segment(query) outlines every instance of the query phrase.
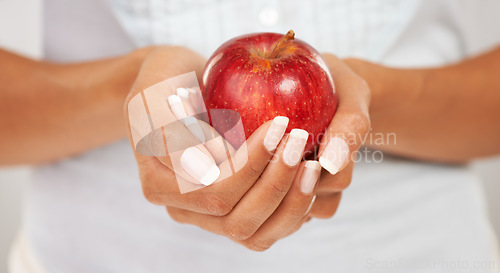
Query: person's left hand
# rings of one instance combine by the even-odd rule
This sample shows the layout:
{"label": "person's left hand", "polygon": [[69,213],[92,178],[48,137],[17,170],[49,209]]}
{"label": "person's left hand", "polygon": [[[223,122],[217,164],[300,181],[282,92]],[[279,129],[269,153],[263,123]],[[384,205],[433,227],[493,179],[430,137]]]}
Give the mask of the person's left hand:
{"label": "person's left hand", "polygon": [[341,198],[342,192],[350,184],[357,152],[361,145],[363,140],[370,130],[369,108],[371,95],[370,89],[364,80],[353,71],[342,61],[336,57],[330,54],[322,54],[329,66],[333,76],[338,97],[338,108],[336,113],[322,140],[319,152],[320,162],[324,169],[323,170],[316,189],[316,198],[309,212],[309,217],[320,218],[329,218],[333,216],[337,210]]}

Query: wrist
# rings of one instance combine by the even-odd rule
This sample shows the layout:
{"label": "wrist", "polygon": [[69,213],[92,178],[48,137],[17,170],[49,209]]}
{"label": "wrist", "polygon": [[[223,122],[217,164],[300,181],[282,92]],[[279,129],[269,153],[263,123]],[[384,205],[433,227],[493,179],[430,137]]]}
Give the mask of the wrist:
{"label": "wrist", "polygon": [[415,101],[419,98],[425,83],[426,75],[425,70],[411,69],[404,69],[392,68],[357,59],[345,59],[344,61],[350,66],[352,70],[362,77],[367,83],[371,90],[371,95],[370,114],[374,117],[381,115],[391,115],[403,110],[408,110],[413,106]]}
{"label": "wrist", "polygon": [[124,100],[132,85],[139,71],[143,61],[152,48],[141,48],[121,56],[105,59],[81,63],[63,64],[45,63],[45,72],[47,77],[64,89],[78,97],[90,99]]}
{"label": "wrist", "polygon": [[123,105],[133,83],[150,48],[146,48],[133,51],[125,55],[112,58],[81,63],[69,64],[42,63],[44,67],[40,71],[46,79],[52,83],[56,90],[61,90],[62,93],[57,96],[64,100],[64,105],[71,105],[71,113],[72,121],[82,117],[90,120],[96,124],[101,123],[105,124],[111,133],[108,135],[117,135],[121,136],[125,135],[125,122],[123,118]]}
{"label": "wrist", "polygon": [[81,87],[90,94],[103,98],[107,97],[123,106],[126,97],[127,97],[145,59],[149,53],[153,48],[148,47],[135,50],[125,55],[115,58],[103,61],[103,64],[93,70],[90,66],[86,74],[88,78],[87,84],[83,81],[81,81]]}

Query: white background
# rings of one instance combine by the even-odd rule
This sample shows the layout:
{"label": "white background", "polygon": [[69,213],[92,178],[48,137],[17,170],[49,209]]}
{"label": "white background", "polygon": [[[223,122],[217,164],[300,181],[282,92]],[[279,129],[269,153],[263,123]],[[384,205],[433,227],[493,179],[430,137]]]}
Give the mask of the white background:
{"label": "white background", "polygon": [[[34,58],[39,58],[42,52],[41,41],[42,34],[41,5],[41,0],[0,0],[0,47],[15,51]],[[9,248],[12,241],[19,226],[23,186],[29,177],[29,168],[5,168],[0,170],[0,273],[6,272],[6,262]],[[500,193],[500,158],[484,161],[474,164],[475,169],[479,172],[483,179],[492,217],[492,221],[496,229],[497,234],[500,234],[500,199],[495,197]]]}
{"label": "white background", "polygon": [[[0,0],[0,47],[14,51],[35,58],[39,58],[42,54],[42,31],[41,16],[42,12],[41,7],[41,0]],[[7,261],[8,250],[20,222],[21,201],[23,185],[29,177],[29,170],[25,168],[7,169],[0,169],[0,273],[7,272],[6,259]],[[0,92],[2,92],[2,86],[0,86]],[[2,65],[2,60],[0,60],[0,65]]]}

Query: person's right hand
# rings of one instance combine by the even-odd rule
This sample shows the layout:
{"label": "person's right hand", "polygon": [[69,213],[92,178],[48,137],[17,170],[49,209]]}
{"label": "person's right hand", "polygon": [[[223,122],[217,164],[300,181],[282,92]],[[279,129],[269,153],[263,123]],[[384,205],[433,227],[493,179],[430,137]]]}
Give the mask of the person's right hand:
{"label": "person's right hand", "polygon": [[[298,229],[306,219],[306,215],[314,196],[314,189],[320,173],[320,164],[316,161],[301,162],[304,148],[308,134],[302,130],[293,130],[290,134],[283,137],[288,121],[286,117],[279,117],[264,124],[253,133],[246,142],[245,148],[232,152],[232,162],[245,162],[240,166],[236,166],[237,172],[207,187],[181,194],[177,182],[180,177],[188,175],[192,179],[202,182],[216,165],[220,172],[220,176],[224,178],[224,171],[230,162],[219,156],[220,151],[206,144],[193,146],[184,150],[180,159],[175,157],[164,158],[143,155],[134,150],[138,166],[144,195],[150,202],[167,207],[168,212],[173,219],[179,222],[192,224],[214,233],[224,235],[253,250],[264,250],[270,247],[273,243]],[[144,62],[127,101],[143,90],[166,79],[195,70],[200,76],[204,63],[203,58],[188,49],[176,47],[162,47],[150,52]],[[188,129],[181,126],[175,131],[165,133],[168,142],[180,137],[184,140],[194,137]],[[184,171],[176,173],[172,167],[177,159]],[[177,116],[175,112],[171,107],[166,115]],[[176,90],[168,90],[168,95],[175,95]],[[190,107],[184,105],[187,113]]]}

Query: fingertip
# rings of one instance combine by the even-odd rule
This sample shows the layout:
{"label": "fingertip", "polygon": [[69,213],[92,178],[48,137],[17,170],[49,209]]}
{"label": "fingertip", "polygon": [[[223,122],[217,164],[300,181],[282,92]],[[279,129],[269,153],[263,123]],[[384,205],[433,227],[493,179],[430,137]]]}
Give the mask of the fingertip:
{"label": "fingertip", "polygon": [[307,195],[311,194],[313,191],[316,185],[320,175],[321,171],[321,167],[319,162],[317,161],[307,161],[304,165],[303,171],[301,173],[300,184],[300,188],[301,192]]}
{"label": "fingertip", "polygon": [[308,132],[302,129],[293,129],[290,133],[283,151],[283,155],[282,159],[284,163],[290,167],[294,167],[301,161],[307,141],[309,134]]}
{"label": "fingertip", "polygon": [[190,92],[186,89],[181,87],[182,88],[177,88],[176,92],[179,97],[186,99],[190,98],[189,97]]}
{"label": "fingertip", "polygon": [[344,165],[350,153],[349,147],[347,143],[343,138],[337,136],[333,136],[335,137],[330,138],[323,151],[319,159],[319,162],[322,167],[327,170],[330,174],[334,175],[338,173]]}
{"label": "fingertip", "polygon": [[266,133],[263,143],[265,147],[269,152],[273,152],[277,147],[283,137],[289,122],[289,118],[282,116],[278,116],[273,119],[273,120]]}
{"label": "fingertip", "polygon": [[332,162],[327,159],[323,157],[320,157],[319,160],[320,165],[332,175],[333,175],[337,174],[339,170]]}
{"label": "fingertip", "polygon": [[168,102],[171,106],[177,103],[182,103],[181,98],[177,95],[171,95],[167,97]]}
{"label": "fingertip", "polygon": [[201,183],[206,186],[208,186],[210,185],[218,179],[221,173],[220,169],[215,165],[212,165],[205,175],[205,176],[200,179],[200,183]]}
{"label": "fingertip", "polygon": [[187,148],[182,154],[180,160],[181,165],[185,172],[191,176],[197,182],[207,186],[215,182],[220,175],[220,170],[219,168],[210,154],[202,145]]}

